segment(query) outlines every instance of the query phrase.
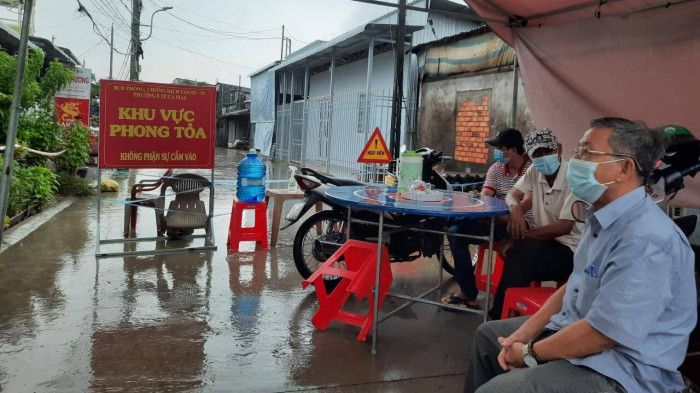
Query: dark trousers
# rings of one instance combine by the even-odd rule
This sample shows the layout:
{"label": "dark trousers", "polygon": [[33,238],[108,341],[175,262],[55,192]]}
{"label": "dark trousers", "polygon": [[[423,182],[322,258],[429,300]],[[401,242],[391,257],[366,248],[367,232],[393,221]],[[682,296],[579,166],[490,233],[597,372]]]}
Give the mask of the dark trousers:
{"label": "dark trousers", "polygon": [[533,281],[566,281],[573,270],[573,253],[569,247],[555,240],[522,239],[516,241],[505,257],[504,270],[489,315],[491,319],[500,319],[506,290],[511,287],[527,287]]}
{"label": "dark trousers", "polygon": [[508,337],[526,321],[528,317],[520,317],[499,321],[490,321],[480,325],[476,331],[471,349],[471,359],[467,372],[464,388],[464,393],[617,393],[625,393],[625,389],[615,381],[587,367],[574,365],[566,360],[551,361],[531,368],[527,367],[504,372],[496,361],[501,348],[497,337]]}
{"label": "dark trousers", "polygon": [[[454,277],[464,295],[469,299],[476,299],[478,292],[475,282],[474,269],[471,256],[469,250],[469,244],[480,244],[485,241],[481,240],[452,236],[447,236],[454,262],[455,272]],[[448,232],[455,233],[479,236],[488,236],[490,231],[490,220],[455,220],[448,225]],[[501,224],[496,224],[494,231],[494,240],[500,240],[506,237],[507,233],[506,226]]]}

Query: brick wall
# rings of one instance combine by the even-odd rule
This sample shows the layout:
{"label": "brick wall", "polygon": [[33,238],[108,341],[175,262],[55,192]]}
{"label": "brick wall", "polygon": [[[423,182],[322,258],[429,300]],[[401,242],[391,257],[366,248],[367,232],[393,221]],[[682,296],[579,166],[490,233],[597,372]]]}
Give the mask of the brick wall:
{"label": "brick wall", "polygon": [[485,143],[485,139],[489,138],[489,126],[490,122],[489,111],[489,96],[482,96],[480,100],[472,101],[466,101],[457,107],[457,112],[455,128],[455,159],[459,161],[486,164],[489,151]]}

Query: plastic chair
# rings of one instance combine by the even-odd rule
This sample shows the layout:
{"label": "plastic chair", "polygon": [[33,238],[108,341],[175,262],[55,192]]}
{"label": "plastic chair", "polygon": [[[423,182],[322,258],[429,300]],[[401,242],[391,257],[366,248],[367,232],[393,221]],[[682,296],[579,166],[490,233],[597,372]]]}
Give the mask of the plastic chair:
{"label": "plastic chair", "polygon": [[[360,327],[360,331],[357,337],[358,341],[365,341],[373,323],[374,317],[373,313],[374,297],[372,289],[374,285],[377,253],[377,245],[373,243],[363,242],[355,240],[349,240],[341,247],[307,279],[302,282],[302,287],[307,288],[310,283],[314,285],[319,303],[319,309],[312,318],[313,325],[320,330],[325,330],[333,320]],[[379,307],[381,307],[393,280],[390,265],[388,249],[383,245],[380,266],[381,273],[379,285]],[[342,308],[352,294],[359,302],[368,297],[369,307],[366,313],[352,313]],[[326,275],[339,277],[340,281],[329,293],[324,281]]]}
{"label": "plastic chair", "polygon": [[557,291],[557,288],[547,287],[519,287],[508,289],[505,294],[504,303],[501,315],[501,319],[507,319],[517,314],[530,316],[535,314],[542,307],[549,297]]}
{"label": "plastic chair", "polygon": [[[263,201],[252,203],[240,202],[234,199],[229,227],[229,233],[227,243],[229,252],[239,252],[240,241],[252,241],[256,242],[256,247],[259,243],[261,250],[269,250],[269,246],[267,234],[267,203]],[[254,210],[255,218],[254,227],[250,228],[243,227],[243,212],[246,210]]]}
{"label": "plastic chair", "polygon": [[170,202],[168,209],[164,211],[156,209],[156,215],[159,222],[159,236],[166,232],[168,236],[179,237],[190,234],[196,229],[205,229],[208,234],[209,228],[209,218],[206,212],[205,203],[199,198],[200,194],[204,189],[208,188],[211,193],[211,182],[207,179],[199,175],[184,173],[165,179],[161,188],[160,199],[162,204],[164,204],[167,188],[171,188],[175,193],[175,199]]}
{"label": "plastic chair", "polygon": [[153,191],[161,187],[165,180],[173,174],[173,169],[168,169],[160,178],[142,180],[131,187],[130,197],[126,200],[133,202],[125,205],[124,220],[124,237],[131,237],[135,232],[138,214],[137,209],[140,206],[153,208],[156,215],[157,232],[159,236],[165,231],[161,227],[162,222],[159,218],[159,210],[161,214],[164,207],[164,199],[153,196],[149,197],[142,192]]}
{"label": "plastic chair", "polygon": [[[488,243],[483,243],[478,246],[476,263],[474,271],[476,280],[476,285],[479,290],[486,293],[487,285],[487,272],[484,271],[484,261],[488,253]],[[491,295],[495,295],[504,269],[504,260],[494,248],[493,252],[494,258],[493,265],[493,271],[491,277]]]}

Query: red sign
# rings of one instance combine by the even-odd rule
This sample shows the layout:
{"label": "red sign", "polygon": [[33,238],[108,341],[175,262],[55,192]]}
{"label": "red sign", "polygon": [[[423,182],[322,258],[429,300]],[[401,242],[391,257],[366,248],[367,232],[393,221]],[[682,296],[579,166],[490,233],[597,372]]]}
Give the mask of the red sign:
{"label": "red sign", "polygon": [[190,86],[129,81],[102,80],[100,98],[100,119],[99,164],[100,168],[214,168],[215,134],[216,91],[214,87]]}
{"label": "red sign", "polygon": [[393,159],[378,127],[375,129],[359,157],[357,162],[362,163],[371,163],[378,164],[391,162]]}
{"label": "red sign", "polygon": [[55,97],[55,107],[56,123],[63,125],[69,125],[74,121],[79,120],[84,126],[89,127],[89,119],[90,99],[82,99],[59,97]]}

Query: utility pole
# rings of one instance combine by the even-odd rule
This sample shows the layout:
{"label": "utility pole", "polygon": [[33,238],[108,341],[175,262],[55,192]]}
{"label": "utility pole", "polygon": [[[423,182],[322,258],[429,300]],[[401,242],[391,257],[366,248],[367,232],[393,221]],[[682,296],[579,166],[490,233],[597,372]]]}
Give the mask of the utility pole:
{"label": "utility pole", "polygon": [[111,25],[110,36],[110,51],[109,72],[109,79],[113,79],[113,64],[114,44],[114,31],[113,24]]}
{"label": "utility pole", "polygon": [[26,63],[29,31],[34,0],[24,0],[24,6],[22,24],[18,53],[17,68],[15,77],[13,95],[9,114],[8,127],[6,139],[4,160],[2,176],[0,183],[0,220],[0,249],[2,246],[2,242],[4,231],[4,218],[7,212],[7,202],[9,194],[12,174],[11,170],[14,157],[16,137],[18,125],[18,118],[21,107],[21,98],[23,90],[24,72]]}
{"label": "utility pole", "polygon": [[280,51],[280,61],[282,61],[284,56],[285,37],[285,27],[286,26],[282,25],[281,48]]}
{"label": "utility pole", "polygon": [[130,81],[139,80],[139,57],[141,54],[140,25],[140,19],[142,7],[142,0],[132,0],[132,10],[131,33],[131,45],[130,68]]}
{"label": "utility pole", "polygon": [[291,38],[287,38],[286,40],[287,46],[286,56],[287,56],[291,55],[292,49],[292,42]]}
{"label": "utility pole", "polygon": [[[391,152],[394,159],[398,159],[400,155],[400,147],[403,94],[403,80],[404,58],[404,44],[406,33],[405,18],[406,20],[406,0],[399,0],[397,33],[394,46],[395,54],[395,73],[393,91],[391,126]],[[395,171],[395,160],[391,165],[390,170]]]}

